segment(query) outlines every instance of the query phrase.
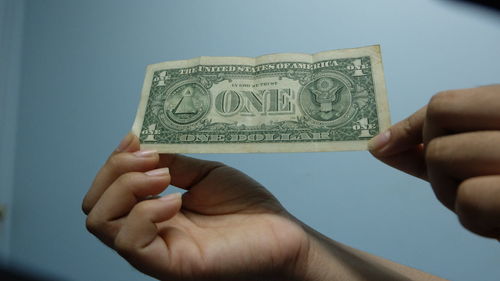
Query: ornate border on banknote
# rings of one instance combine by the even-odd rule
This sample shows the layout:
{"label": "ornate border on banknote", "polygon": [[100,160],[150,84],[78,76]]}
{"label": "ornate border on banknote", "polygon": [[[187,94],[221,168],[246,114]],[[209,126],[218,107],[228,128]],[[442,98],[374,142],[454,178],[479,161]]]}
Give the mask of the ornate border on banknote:
{"label": "ornate border on banknote", "polygon": [[139,137],[143,148],[155,149],[163,153],[236,153],[259,152],[293,152],[359,150],[366,149],[367,141],[391,125],[379,45],[359,48],[321,52],[312,55],[302,54],[273,54],[255,58],[235,57],[200,57],[188,60],[165,62],[148,66],[138,110],[132,131]]}

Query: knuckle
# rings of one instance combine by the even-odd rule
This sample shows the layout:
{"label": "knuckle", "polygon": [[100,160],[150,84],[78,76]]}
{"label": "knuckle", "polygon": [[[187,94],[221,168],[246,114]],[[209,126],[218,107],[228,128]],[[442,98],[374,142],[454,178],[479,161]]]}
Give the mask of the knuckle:
{"label": "knuckle", "polygon": [[465,228],[474,233],[481,235],[488,235],[488,230],[483,227],[485,226],[481,226],[476,222],[476,215],[471,212],[471,210],[465,210],[461,208],[463,208],[458,202],[456,205],[456,210],[458,219],[461,225]]}
{"label": "knuckle", "polygon": [[91,212],[86,221],[86,229],[105,244],[111,247],[110,243],[117,232],[119,228],[119,226],[110,221],[106,221],[98,218]]}
{"label": "knuckle", "polygon": [[116,179],[115,184],[118,186],[129,186],[132,184],[130,183],[136,182],[138,178],[142,177],[142,173],[136,172],[130,172],[121,175]]}
{"label": "knuckle", "polygon": [[477,187],[474,183],[474,179],[468,179],[460,184],[457,191],[457,196],[455,204],[455,211],[457,214],[459,220],[463,227],[479,235],[490,237],[494,237],[498,235],[497,230],[491,222],[490,214],[487,213],[480,205],[477,201],[476,194]]}
{"label": "knuckle", "polygon": [[431,181],[431,185],[433,189],[435,197],[437,198],[439,202],[449,209],[454,210],[455,201],[455,197],[446,192],[446,188],[442,186],[435,183]]}
{"label": "knuckle", "polygon": [[84,199],[81,206],[82,212],[86,215],[88,215],[90,213],[91,209],[91,205],[88,199],[86,198],[84,198]]}
{"label": "knuckle", "polygon": [[212,162],[211,165],[207,166],[205,175],[211,174],[213,176],[217,177],[223,175],[244,175],[242,172],[232,167],[222,163],[218,162]]}
{"label": "knuckle", "polygon": [[450,105],[450,103],[454,101],[459,93],[457,90],[446,90],[448,91],[443,91],[436,94],[430,99],[427,110],[427,118],[431,120],[440,120],[447,116],[447,109]]}
{"label": "knuckle", "polygon": [[432,97],[430,103],[434,103],[439,104],[447,103],[452,100],[456,99],[456,97],[462,94],[461,91],[457,90],[445,90],[447,91],[443,91],[439,92]]}
{"label": "knuckle", "polygon": [[139,203],[135,205],[131,212],[134,216],[140,217],[142,218],[148,216],[149,213],[150,215],[151,209],[150,205],[152,202],[148,200],[140,202]]}
{"label": "knuckle", "polygon": [[89,232],[93,234],[97,234],[103,223],[103,222],[98,219],[90,213],[87,218],[86,221],[86,228]]}
{"label": "knuckle", "polygon": [[455,209],[459,217],[461,222],[466,228],[473,227],[469,224],[473,221],[479,221],[483,215],[478,207],[478,206],[475,194],[476,190],[474,182],[474,179],[466,179],[458,186],[457,191],[456,204]]}
{"label": "knuckle", "polygon": [[428,165],[432,166],[439,165],[443,161],[443,157],[444,151],[442,150],[446,149],[446,146],[442,144],[444,143],[443,142],[442,138],[435,138],[431,140],[430,140],[426,147],[425,154],[425,158]]}
{"label": "knuckle", "polygon": [[134,247],[129,238],[124,235],[120,235],[122,234],[120,232],[115,238],[113,247],[119,254],[125,258],[127,258],[131,256],[135,252]]}
{"label": "knuckle", "polygon": [[412,116],[409,117],[403,120],[401,128],[402,128],[402,131],[405,136],[411,136],[419,132],[415,132],[414,127],[415,129],[415,122]]}
{"label": "knuckle", "polygon": [[229,170],[235,170],[235,169],[220,162],[212,161],[204,161],[200,166],[197,177],[192,181],[195,183],[199,182],[201,179],[206,177],[209,175],[213,175],[226,172]]}
{"label": "knuckle", "polygon": [[466,207],[466,209],[471,209],[469,208],[473,205],[472,203],[473,193],[474,191],[471,184],[474,180],[475,179],[466,179],[458,186],[457,193],[457,204],[461,206],[462,207]]}
{"label": "knuckle", "polygon": [[110,169],[114,171],[120,171],[125,159],[124,160],[124,155],[123,153],[119,153],[111,156],[108,160],[106,164],[109,170]]}
{"label": "knuckle", "polygon": [[207,168],[213,170],[213,169],[222,168],[231,168],[225,164],[221,162],[215,161],[211,161],[207,163]]}
{"label": "knuckle", "polygon": [[[116,236],[113,243],[113,248],[121,255],[125,258],[129,258],[137,253],[139,249],[139,245],[136,245],[135,241],[128,236],[123,233],[124,232],[119,232]],[[150,201],[142,201],[134,206],[129,215],[129,219],[138,219],[143,220],[149,215],[150,211]]]}
{"label": "knuckle", "polygon": [[469,220],[467,214],[462,213],[458,213],[460,214],[457,214],[458,219],[461,225],[465,228],[472,232],[476,233],[480,232],[475,226],[470,223],[470,218]]}
{"label": "knuckle", "polygon": [[117,176],[128,172],[139,171],[146,171],[151,169],[155,167],[159,159],[159,155],[155,155],[154,157],[137,157],[133,156],[129,153],[119,153],[109,157],[105,165],[105,168],[109,174]]}

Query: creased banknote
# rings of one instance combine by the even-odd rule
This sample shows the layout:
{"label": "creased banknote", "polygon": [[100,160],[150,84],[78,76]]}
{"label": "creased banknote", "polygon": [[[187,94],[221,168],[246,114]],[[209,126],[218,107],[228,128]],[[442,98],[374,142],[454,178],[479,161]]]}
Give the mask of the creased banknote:
{"label": "creased banknote", "polygon": [[239,153],[262,152],[300,152],[358,150],[366,149],[368,140],[391,125],[379,45],[359,48],[320,52],[315,54],[271,54],[255,58],[239,57],[204,57],[159,63],[148,66],[133,131],[140,139],[142,149],[155,149],[162,153]]}

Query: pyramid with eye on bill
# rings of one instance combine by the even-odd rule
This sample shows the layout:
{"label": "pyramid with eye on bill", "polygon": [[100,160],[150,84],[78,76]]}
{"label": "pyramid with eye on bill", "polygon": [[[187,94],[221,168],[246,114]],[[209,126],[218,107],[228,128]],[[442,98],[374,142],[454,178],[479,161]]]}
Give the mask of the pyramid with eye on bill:
{"label": "pyramid with eye on bill", "polygon": [[193,100],[193,93],[192,89],[189,87],[182,92],[182,97],[181,99],[175,108],[174,107],[173,113],[178,114],[196,114],[198,111],[195,106]]}

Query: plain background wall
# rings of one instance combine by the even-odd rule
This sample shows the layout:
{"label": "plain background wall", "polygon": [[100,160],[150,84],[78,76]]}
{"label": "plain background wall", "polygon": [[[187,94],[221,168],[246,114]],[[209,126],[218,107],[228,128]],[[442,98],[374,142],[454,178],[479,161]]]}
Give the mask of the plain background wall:
{"label": "plain background wall", "polygon": [[10,249],[11,219],[13,198],[12,189],[14,182],[14,165],[16,141],[17,121],[17,114],[19,94],[21,63],[23,19],[24,9],[24,1],[0,0],[0,208],[4,209],[3,214],[0,218],[0,264],[8,258]]}
{"label": "plain background wall", "polygon": [[[292,1],[122,1],[46,1],[26,1],[22,58],[21,88],[19,94],[18,126],[11,238],[11,260],[67,280],[149,280],[86,232],[80,204],[97,170],[133,124],[146,64],[198,56],[251,56],[279,52],[297,52],[312,53],[325,50],[381,44],[393,121],[399,121],[425,104],[434,93],[446,89],[470,87],[500,82],[500,15],[478,8],[440,0]],[[339,241],[398,262],[453,280],[497,280],[500,276],[500,248],[498,242],[477,237],[462,228],[455,217],[437,202],[428,184],[382,165],[365,152],[331,153],[196,155],[201,158],[222,161],[241,169],[268,187],[293,214],[321,232]]]}

